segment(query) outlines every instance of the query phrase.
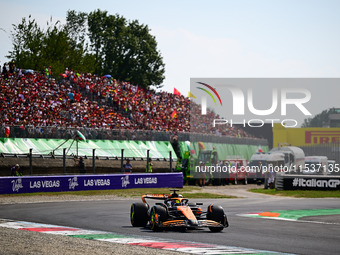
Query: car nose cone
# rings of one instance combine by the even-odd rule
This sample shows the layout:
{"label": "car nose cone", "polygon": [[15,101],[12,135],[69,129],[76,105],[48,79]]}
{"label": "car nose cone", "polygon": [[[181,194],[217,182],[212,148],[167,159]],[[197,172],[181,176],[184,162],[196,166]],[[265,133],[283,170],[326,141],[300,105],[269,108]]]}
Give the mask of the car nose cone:
{"label": "car nose cone", "polygon": [[188,220],[188,224],[192,226],[198,226],[198,221],[196,220]]}

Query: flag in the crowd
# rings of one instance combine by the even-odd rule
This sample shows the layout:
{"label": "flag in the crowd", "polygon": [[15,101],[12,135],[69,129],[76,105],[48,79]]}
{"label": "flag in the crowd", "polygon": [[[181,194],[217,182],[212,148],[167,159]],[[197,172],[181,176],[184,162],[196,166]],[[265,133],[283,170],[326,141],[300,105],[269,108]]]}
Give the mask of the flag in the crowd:
{"label": "flag in the crowd", "polygon": [[9,127],[5,127],[5,138],[9,138],[10,132],[10,128]]}
{"label": "flag in the crowd", "polygon": [[86,143],[86,137],[79,131],[77,131],[76,138],[79,140],[85,141]]}
{"label": "flag in the crowd", "polygon": [[178,111],[174,110],[171,115],[171,118],[176,118],[177,116],[177,112]]}
{"label": "flag in the crowd", "polygon": [[189,90],[188,95],[188,97],[191,98],[196,98],[195,94],[194,96]]}
{"label": "flag in the crowd", "polygon": [[205,149],[205,146],[203,142],[199,142],[198,144],[200,149],[203,150]]}
{"label": "flag in the crowd", "polygon": [[175,87],[174,90],[174,94],[180,96],[181,94]]}

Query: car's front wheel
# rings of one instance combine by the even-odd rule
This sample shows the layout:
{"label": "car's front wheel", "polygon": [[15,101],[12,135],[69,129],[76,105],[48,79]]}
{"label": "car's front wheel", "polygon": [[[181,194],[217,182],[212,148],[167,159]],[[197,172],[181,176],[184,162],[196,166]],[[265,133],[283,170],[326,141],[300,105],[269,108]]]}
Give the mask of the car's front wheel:
{"label": "car's front wheel", "polygon": [[221,224],[222,225],[224,226],[220,227],[209,227],[210,231],[214,232],[218,232],[222,231],[224,227],[228,227],[228,224],[227,217],[222,207],[221,206],[213,205],[212,204],[208,206],[207,217],[208,220],[212,220]]}
{"label": "car's front wheel", "polygon": [[151,230],[156,231],[161,231],[162,229],[162,227],[160,226],[162,222],[166,221],[167,217],[167,213],[166,208],[163,207],[158,205],[156,205],[152,207],[150,213],[150,226]]}
{"label": "car's front wheel", "polygon": [[133,227],[144,227],[147,225],[148,219],[148,208],[147,204],[143,203],[134,203],[131,205],[130,216],[130,220]]}

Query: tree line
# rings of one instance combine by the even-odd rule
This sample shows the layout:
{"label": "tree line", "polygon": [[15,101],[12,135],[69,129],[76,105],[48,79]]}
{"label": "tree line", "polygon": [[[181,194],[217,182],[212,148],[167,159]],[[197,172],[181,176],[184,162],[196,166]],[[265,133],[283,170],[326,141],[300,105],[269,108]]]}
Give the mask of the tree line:
{"label": "tree line", "polygon": [[329,109],[323,110],[322,112],[318,114],[311,118],[311,117],[304,120],[304,122],[301,126],[302,128],[313,127],[326,127],[330,126],[330,115],[333,114],[338,113],[335,108],[331,108]]}
{"label": "tree line", "polygon": [[160,88],[164,78],[165,67],[154,36],[150,34],[150,30],[147,25],[141,24],[136,20],[130,21],[118,14],[112,15],[98,9],[89,13],[68,10],[66,17],[66,24],[61,24],[60,21],[53,22],[52,17],[47,23],[47,28],[41,28],[33,17],[22,18],[21,23],[14,24],[11,32],[12,42],[12,49],[6,57],[15,62],[17,67],[39,71],[50,65],[54,75],[62,73],[66,67],[77,71],[102,75],[111,74],[115,79],[128,82],[146,88],[152,85]]}

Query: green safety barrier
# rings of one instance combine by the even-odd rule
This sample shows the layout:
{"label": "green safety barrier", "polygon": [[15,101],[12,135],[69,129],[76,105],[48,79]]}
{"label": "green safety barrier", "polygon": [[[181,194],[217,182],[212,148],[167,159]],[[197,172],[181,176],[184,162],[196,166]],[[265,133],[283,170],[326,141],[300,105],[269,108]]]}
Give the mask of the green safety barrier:
{"label": "green safety barrier", "polygon": [[[150,150],[149,155],[152,158],[162,158],[169,159],[169,151],[172,151],[172,159],[177,159],[177,157],[170,142],[164,141],[133,141],[101,140],[87,140],[78,142],[78,155],[85,156],[92,156],[93,149],[95,149],[96,156],[105,157],[121,157],[121,150],[124,149],[124,157],[134,157],[147,158],[147,150]],[[9,154],[28,154],[31,148],[33,149],[32,153],[40,155],[48,155],[52,153],[57,156],[63,155],[63,148],[67,148],[67,154],[77,155],[77,142],[71,139],[67,141],[64,139],[45,139],[23,138],[0,138],[0,153]],[[239,144],[205,143],[204,142],[205,150],[217,150],[219,160],[225,159],[229,156],[237,155],[249,160],[253,154],[258,151],[258,146],[255,145]],[[190,149],[196,152],[190,156],[197,157],[200,150],[198,142],[192,142],[189,147],[187,142],[179,142],[181,157],[184,158],[184,154]],[[261,146],[262,150],[266,152],[269,150],[268,146]]]}
{"label": "green safety barrier", "polygon": [[22,138],[0,138],[0,153],[7,154],[28,154],[31,148],[33,149],[32,153],[40,155],[48,155],[54,152],[54,155],[63,155],[63,149],[67,148],[67,155],[71,154],[76,155],[78,145],[78,155],[83,156],[92,156],[93,149],[97,149],[95,151],[96,156],[105,157],[121,157],[121,150],[124,149],[124,157],[134,157],[147,158],[147,150],[149,150],[149,157],[154,158],[162,158],[169,159],[169,153],[171,150],[173,159],[177,159],[176,155],[170,142],[162,141],[128,141],[106,140],[94,140],[80,141],[78,142],[71,139],[67,141],[64,139],[44,139]]}

